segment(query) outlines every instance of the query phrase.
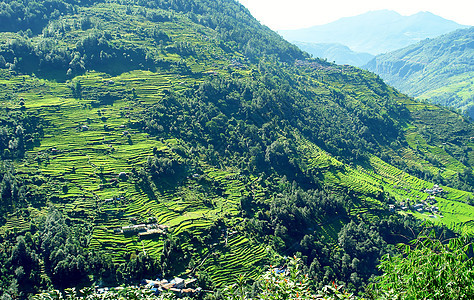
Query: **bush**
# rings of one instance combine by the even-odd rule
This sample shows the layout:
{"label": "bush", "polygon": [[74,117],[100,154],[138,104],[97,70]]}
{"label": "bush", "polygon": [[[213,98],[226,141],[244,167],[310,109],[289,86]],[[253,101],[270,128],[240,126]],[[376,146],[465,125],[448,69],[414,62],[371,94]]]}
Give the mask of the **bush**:
{"label": "bush", "polygon": [[472,258],[473,246],[470,237],[463,237],[452,239],[445,243],[435,237],[433,231],[429,235],[421,236],[409,245],[403,245],[403,254],[395,256],[385,255],[379,267],[384,272],[370,287],[370,293],[373,298],[380,299],[474,299],[474,263]]}
{"label": "bush", "polygon": [[342,286],[337,287],[333,282],[333,285],[324,287],[320,292],[316,293],[310,289],[310,281],[308,275],[303,272],[303,264],[300,259],[296,258],[289,258],[285,269],[276,269],[270,268],[253,286],[253,290],[249,291],[245,287],[245,279],[243,275],[239,277],[236,284],[230,286],[225,289],[225,294],[224,299],[228,300],[247,299],[263,300],[306,299],[357,299],[352,295],[344,292]]}

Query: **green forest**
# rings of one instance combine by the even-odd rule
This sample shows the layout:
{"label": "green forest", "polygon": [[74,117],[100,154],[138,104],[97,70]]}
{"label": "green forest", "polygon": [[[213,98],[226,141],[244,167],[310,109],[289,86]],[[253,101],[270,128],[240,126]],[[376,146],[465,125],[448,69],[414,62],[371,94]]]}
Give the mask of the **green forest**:
{"label": "green forest", "polygon": [[[428,269],[423,287],[412,284],[413,273],[406,267],[399,284],[393,285],[394,268],[412,264],[423,254],[434,269],[446,263],[432,253],[444,253],[447,262],[456,255],[459,271],[470,270],[472,253],[469,237],[474,231],[473,123],[455,111],[415,100],[386,85],[379,76],[356,67],[335,65],[309,56],[254,19],[236,0],[204,0],[16,1],[2,0],[0,10],[0,299],[99,299],[93,288],[124,287],[120,293],[107,295],[108,299],[147,299],[149,291],[132,288],[147,279],[194,278],[202,292],[194,296],[199,299],[284,299],[326,297],[402,298],[460,299],[458,286],[467,285],[465,300],[472,296],[472,272],[467,272],[450,291],[438,287],[458,274],[448,273],[435,283]],[[174,295],[161,294],[162,299],[172,299]]]}
{"label": "green forest", "polygon": [[419,99],[461,110],[465,114],[474,119],[474,95],[473,91],[474,81],[474,68],[472,62],[474,55],[474,27],[452,32],[433,39],[428,39],[402,49],[378,56],[363,67],[380,75],[388,83],[406,93]]}

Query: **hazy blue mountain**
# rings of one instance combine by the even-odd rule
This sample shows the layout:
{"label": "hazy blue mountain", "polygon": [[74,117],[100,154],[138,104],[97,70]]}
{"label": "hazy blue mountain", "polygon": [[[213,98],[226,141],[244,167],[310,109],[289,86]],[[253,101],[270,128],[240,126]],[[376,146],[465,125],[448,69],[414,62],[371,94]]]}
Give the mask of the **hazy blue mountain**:
{"label": "hazy blue mountain", "polygon": [[[373,275],[380,274],[376,264],[405,237],[421,230],[428,213],[389,211],[398,203],[415,204],[405,199],[428,199],[423,190],[438,184],[447,192],[436,198],[441,216],[433,222],[461,232],[474,233],[474,178],[472,170],[474,163],[474,124],[448,109],[417,101],[397,91],[372,72],[313,58],[253,18],[248,10],[234,0],[60,0],[0,1],[0,299],[27,299],[44,290],[129,285],[151,278],[195,278],[208,299],[236,281],[239,273],[244,283],[258,281],[267,265],[290,266],[285,258],[300,254],[310,282],[299,284],[312,291],[329,282],[345,283],[351,293],[362,291]],[[126,299],[143,299],[144,292],[137,296],[120,291]],[[40,299],[82,299],[51,295]],[[302,294],[287,296],[291,299],[310,299]],[[87,295],[82,300],[99,299]]]}
{"label": "hazy blue mountain", "polygon": [[474,26],[447,34],[434,39],[427,39],[418,43],[396,51],[380,55],[369,62],[365,68],[378,74],[388,83],[410,95],[424,99],[428,99],[436,103],[461,109],[468,112],[474,119]]}
{"label": "hazy blue mountain", "polygon": [[292,42],[323,43],[339,43],[347,46],[354,51],[359,52],[366,52],[375,55],[391,51],[402,48],[420,41],[426,38],[431,38],[462,28],[466,27],[455,22],[448,20],[428,12],[422,12],[409,16],[403,16],[394,11],[386,10],[374,11],[352,17],[347,17],[328,24],[303,29],[293,30],[282,30],[278,32],[286,39]]}
{"label": "hazy blue mountain", "polygon": [[334,62],[338,64],[344,64],[356,66],[360,67],[364,65],[374,58],[374,55],[367,53],[354,52],[348,47],[344,45],[336,43],[315,43],[295,42],[295,44],[302,50],[307,52],[315,57],[324,58],[329,61]]}

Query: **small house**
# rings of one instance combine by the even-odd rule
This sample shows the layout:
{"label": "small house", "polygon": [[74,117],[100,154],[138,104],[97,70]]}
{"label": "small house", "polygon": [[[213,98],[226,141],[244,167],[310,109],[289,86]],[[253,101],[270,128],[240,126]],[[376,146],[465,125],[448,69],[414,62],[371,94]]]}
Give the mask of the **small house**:
{"label": "small house", "polygon": [[122,227],[123,234],[124,233],[136,233],[140,232],[147,231],[147,228],[145,224],[140,224],[138,225],[134,225],[126,226]]}

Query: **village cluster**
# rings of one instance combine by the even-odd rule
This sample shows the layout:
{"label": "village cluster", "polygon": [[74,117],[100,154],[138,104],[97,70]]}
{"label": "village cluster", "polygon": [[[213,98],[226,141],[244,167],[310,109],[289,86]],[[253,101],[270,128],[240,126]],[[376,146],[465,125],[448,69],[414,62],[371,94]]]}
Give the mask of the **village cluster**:
{"label": "village cluster", "polygon": [[[147,279],[143,279],[140,286],[145,289],[149,290],[155,295],[159,295],[165,291],[173,292],[176,296],[181,297],[190,296],[198,294],[202,292],[202,288],[196,287],[197,279],[193,278],[188,279],[184,279],[176,277],[171,280],[162,279],[162,280],[158,278],[154,280]],[[123,287],[104,287],[102,288],[97,288],[96,292],[100,294],[104,294],[112,290],[118,291],[124,289]]]}
{"label": "village cluster", "polygon": [[162,236],[167,234],[169,226],[165,225],[161,225],[156,223],[152,223],[148,224],[141,224],[125,226],[118,228],[114,229],[114,234],[119,234],[132,235],[137,234],[140,239],[150,238],[158,236]]}
{"label": "village cluster", "polygon": [[187,279],[186,280],[178,277],[175,278],[169,281],[165,279],[160,280],[158,277],[156,280],[150,280],[146,279],[142,281],[142,285],[147,289],[149,289],[154,292],[155,295],[159,295],[164,291],[171,291],[180,296],[188,296],[196,294],[201,292],[203,290],[199,287],[195,288],[196,282],[197,284],[197,279],[193,278]]}
{"label": "village cluster", "polygon": [[432,214],[429,215],[430,218],[434,218],[438,216],[442,218],[443,216],[440,214],[438,206],[435,206],[437,202],[435,196],[446,192],[439,185],[435,185],[430,189],[425,189],[421,191],[429,195],[425,200],[421,200],[414,201],[407,197],[406,201],[398,202],[395,204],[389,204],[389,211],[393,212],[398,211],[409,211],[407,210],[415,211],[421,213],[427,212]]}

